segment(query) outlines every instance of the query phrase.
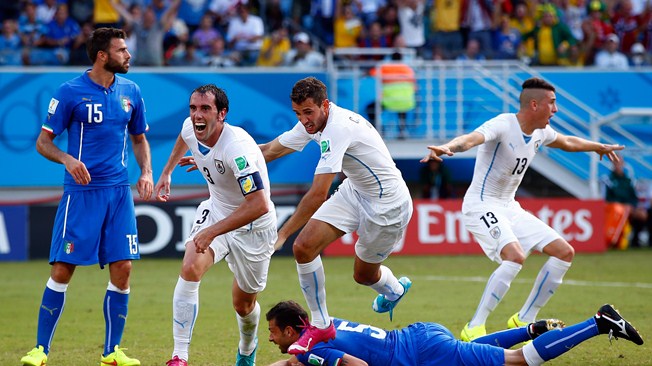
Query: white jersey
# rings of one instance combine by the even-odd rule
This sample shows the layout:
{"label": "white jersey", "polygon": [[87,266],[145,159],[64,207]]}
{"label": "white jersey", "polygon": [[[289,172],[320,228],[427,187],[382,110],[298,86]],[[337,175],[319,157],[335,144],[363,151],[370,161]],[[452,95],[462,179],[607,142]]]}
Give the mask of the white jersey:
{"label": "white jersey", "polygon": [[323,174],[343,172],[353,187],[359,194],[373,199],[384,198],[392,199],[407,187],[386,146],[379,133],[368,121],[358,114],[338,106],[330,102],[329,116],[324,130],[315,134],[308,134],[302,124],[298,122],[293,129],[285,132],[279,137],[279,141],[283,146],[300,151],[312,140],[318,143],[321,151],[321,156],[315,174]]}
{"label": "white jersey", "polygon": [[541,146],[550,144],[556,139],[557,133],[548,125],[543,129],[537,129],[530,135],[524,134],[514,113],[505,113],[497,116],[478,127],[475,131],[481,133],[486,140],[478,149],[472,182],[464,197],[463,211],[469,210],[471,204],[483,202],[503,205],[507,205],[514,200],[515,194],[529,165]]}
{"label": "white jersey", "polygon": [[[209,189],[212,206],[219,220],[229,216],[245,199],[244,195],[264,188],[270,211],[254,221],[251,225],[247,225],[246,229],[256,229],[266,227],[275,223],[275,214],[274,205],[270,198],[270,184],[264,157],[259,147],[250,135],[240,127],[232,126],[226,123],[216,144],[211,148],[202,144],[196,139],[191,119],[187,118],[184,122],[181,133],[183,139],[190,150],[198,168],[206,180]],[[262,188],[250,175],[259,172]]]}

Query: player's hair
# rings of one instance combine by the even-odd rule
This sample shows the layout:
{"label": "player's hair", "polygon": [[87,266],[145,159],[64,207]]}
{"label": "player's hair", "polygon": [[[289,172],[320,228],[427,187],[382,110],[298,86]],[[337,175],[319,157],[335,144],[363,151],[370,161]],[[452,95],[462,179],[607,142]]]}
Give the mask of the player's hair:
{"label": "player's hair", "polygon": [[327,99],[327,89],[324,83],[313,77],[307,77],[296,82],[290,95],[290,98],[292,102],[299,104],[311,97],[315,104],[320,105],[323,101]]}
{"label": "player's hair", "polygon": [[522,85],[522,89],[524,90],[529,89],[543,89],[555,92],[556,91],[555,87],[546,81],[540,78],[532,78],[525,80]]}
{"label": "player's hair", "polygon": [[228,113],[229,109],[229,101],[227,96],[224,90],[220,88],[213,84],[207,84],[196,88],[191,94],[197,93],[202,94],[213,93],[215,100],[215,105],[218,111],[225,109]]}
{"label": "player's hair", "polygon": [[267,321],[274,320],[277,326],[282,330],[289,326],[296,330],[297,332],[301,332],[304,324],[308,324],[309,320],[308,315],[304,309],[299,304],[291,300],[279,302],[267,312],[266,317]]}
{"label": "player's hair", "polygon": [[86,44],[87,54],[92,63],[95,63],[99,51],[103,51],[108,53],[112,39],[117,38],[122,39],[126,39],[126,34],[123,30],[115,28],[109,28],[103,27],[97,29],[92,32]]}

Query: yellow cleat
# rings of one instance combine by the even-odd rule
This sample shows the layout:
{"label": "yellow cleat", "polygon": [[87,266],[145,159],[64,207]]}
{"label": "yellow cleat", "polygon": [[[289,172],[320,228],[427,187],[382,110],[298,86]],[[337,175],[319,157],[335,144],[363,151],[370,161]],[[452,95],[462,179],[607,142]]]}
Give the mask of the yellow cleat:
{"label": "yellow cleat", "polygon": [[486,335],[486,329],[484,324],[482,325],[476,326],[472,328],[469,328],[469,323],[467,323],[463,329],[461,333],[460,337],[462,341],[470,342],[477,338],[481,337]]}
{"label": "yellow cleat", "polygon": [[527,326],[529,323],[521,321],[519,318],[519,314],[518,312],[508,319],[507,324],[508,329],[517,328],[525,326]]}
{"label": "yellow cleat", "polygon": [[47,356],[44,352],[44,347],[39,345],[40,346],[36,347],[29,352],[25,356],[21,358],[21,364],[24,366],[45,366],[47,362]]}
{"label": "yellow cleat", "polygon": [[117,345],[114,348],[114,352],[106,356],[102,356],[100,366],[139,366],[141,365],[140,361],[136,359],[130,358],[126,356],[122,349]]}

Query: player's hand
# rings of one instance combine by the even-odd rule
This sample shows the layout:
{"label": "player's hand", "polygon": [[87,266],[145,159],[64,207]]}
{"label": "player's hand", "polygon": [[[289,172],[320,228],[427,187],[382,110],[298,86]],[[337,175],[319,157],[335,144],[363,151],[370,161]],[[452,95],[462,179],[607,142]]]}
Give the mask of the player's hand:
{"label": "player's hand", "polygon": [[429,161],[430,160],[442,161],[444,160],[438,156],[442,155],[453,156],[454,154],[447,146],[443,145],[444,146],[427,146],[427,149],[431,150],[429,152],[425,157],[420,160],[420,162],[425,163]]}
{"label": "player's hand", "polygon": [[153,184],[152,172],[142,173],[136,185],[137,190],[141,199],[146,200],[150,199],[153,192],[154,182]]}
{"label": "player's hand", "polygon": [[278,238],[274,245],[274,250],[276,251],[280,250],[283,246],[286,240],[285,238],[278,237]]}
{"label": "player's hand", "polygon": [[167,202],[170,195],[171,179],[170,175],[161,175],[154,189],[157,201]]}
{"label": "player's hand", "polygon": [[74,180],[77,184],[86,185],[91,182],[91,177],[84,163],[76,159],[72,158],[64,163],[66,169],[70,174]]}
{"label": "player's hand", "polygon": [[600,160],[602,160],[603,156],[606,155],[608,159],[612,162],[616,162],[620,160],[620,159],[616,151],[624,150],[622,149],[626,148],[622,145],[617,145],[602,144],[602,146],[596,151],[600,156]]}
{"label": "player's hand", "polygon": [[190,167],[186,169],[187,173],[198,169],[194,159],[192,156],[183,156],[179,161],[178,165],[183,167],[184,166],[188,166]]}
{"label": "player's hand", "polygon": [[196,253],[205,253],[208,248],[215,237],[211,232],[210,234],[210,228],[205,228],[196,234],[193,239],[194,244],[196,249]]}

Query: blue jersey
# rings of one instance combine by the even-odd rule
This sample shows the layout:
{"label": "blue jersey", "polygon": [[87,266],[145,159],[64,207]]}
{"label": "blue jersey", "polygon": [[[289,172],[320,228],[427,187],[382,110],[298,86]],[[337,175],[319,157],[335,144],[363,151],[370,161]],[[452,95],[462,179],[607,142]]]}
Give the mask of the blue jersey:
{"label": "blue jersey", "polygon": [[61,85],[48,105],[48,117],[41,128],[56,135],[68,130],[68,140],[67,153],[84,163],[91,177],[91,182],[87,185],[78,185],[66,170],[64,184],[66,190],[82,190],[123,185],[129,185],[127,170],[128,151],[127,153],[128,134],[136,135],[145,133],[148,128],[145,117],[145,108],[139,87],[133,82],[116,75],[114,82],[108,89],[96,83],[89,78],[88,72]]}
{"label": "blue jersey", "polygon": [[460,365],[469,366],[478,365],[491,366],[504,364],[504,349],[486,344],[462,342],[454,338],[450,331],[440,324],[432,323],[415,323],[401,329],[388,331],[372,326],[334,318],[333,323],[337,330],[335,339],[325,343],[319,343],[309,352],[297,356],[298,360],[305,365],[338,366],[343,356],[347,354],[365,361],[371,366],[429,366],[442,365],[453,366]]}

